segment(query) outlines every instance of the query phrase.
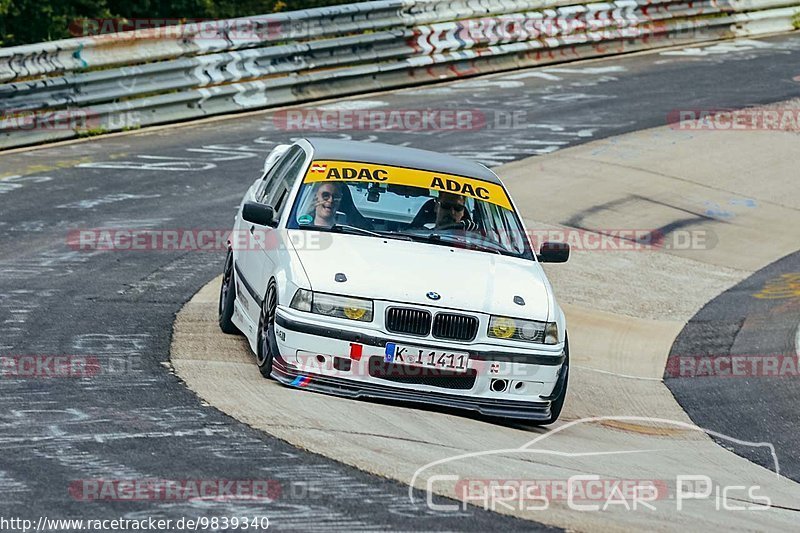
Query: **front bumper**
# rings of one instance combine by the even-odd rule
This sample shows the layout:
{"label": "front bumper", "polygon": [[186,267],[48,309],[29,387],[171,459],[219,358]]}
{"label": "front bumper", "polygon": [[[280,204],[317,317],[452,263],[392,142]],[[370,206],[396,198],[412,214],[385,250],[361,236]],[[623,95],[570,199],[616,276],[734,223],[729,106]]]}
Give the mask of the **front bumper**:
{"label": "front bumper", "polygon": [[[284,308],[279,308],[276,317],[276,340],[280,353],[273,362],[273,377],[284,384],[347,397],[385,399],[472,410],[487,416],[545,421],[550,418],[551,398],[555,398],[563,385],[560,379],[565,355],[528,351],[512,352],[483,345],[476,346],[450,345],[429,339],[405,338],[401,335],[388,336],[379,332],[359,331],[325,323]],[[384,363],[383,356],[387,341],[470,353],[469,369],[466,374]],[[499,380],[508,384],[504,391],[493,390],[493,383]],[[359,345],[359,357],[354,356],[352,345]]]}

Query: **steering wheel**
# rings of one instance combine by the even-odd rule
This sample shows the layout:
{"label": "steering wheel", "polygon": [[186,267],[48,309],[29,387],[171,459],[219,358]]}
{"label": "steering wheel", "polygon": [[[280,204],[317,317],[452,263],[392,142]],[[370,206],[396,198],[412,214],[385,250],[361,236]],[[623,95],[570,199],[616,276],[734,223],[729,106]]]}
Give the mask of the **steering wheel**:
{"label": "steering wheel", "polygon": [[434,230],[442,230],[453,229],[467,231],[478,231],[479,228],[477,224],[471,221],[462,220],[458,222],[445,224],[441,226],[437,226]]}
{"label": "steering wheel", "polygon": [[462,222],[464,221],[460,221],[458,222],[445,224],[440,226],[436,226],[433,230],[438,230],[457,229],[466,230],[466,225]]}

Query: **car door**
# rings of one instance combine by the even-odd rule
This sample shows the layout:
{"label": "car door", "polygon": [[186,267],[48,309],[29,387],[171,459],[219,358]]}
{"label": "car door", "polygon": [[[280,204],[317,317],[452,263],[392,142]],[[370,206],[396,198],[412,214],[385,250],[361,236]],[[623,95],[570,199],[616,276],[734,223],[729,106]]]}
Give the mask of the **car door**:
{"label": "car door", "polygon": [[259,183],[250,188],[244,198],[236,217],[231,242],[234,255],[234,261],[237,284],[237,299],[250,320],[257,324],[261,302],[265,288],[261,288],[259,283],[262,270],[259,261],[262,253],[257,241],[267,231],[259,227],[258,232],[255,225],[244,220],[241,215],[241,207],[247,202],[262,201],[270,192],[297,153],[290,148],[279,157],[271,167],[266,170]]}
{"label": "car door", "polygon": [[[289,201],[292,188],[299,174],[306,164],[306,153],[301,147],[295,147],[296,149],[285,168],[276,177],[276,181],[259,201],[273,207],[276,222],[281,221],[285,211],[290,210]],[[268,282],[281,267],[287,267],[282,262],[287,261],[286,251],[290,248],[287,229],[276,224],[276,228],[266,228],[263,237],[257,241],[257,246],[263,255],[258,261],[262,268],[261,277],[265,291]]]}
{"label": "car door", "polygon": [[251,320],[257,325],[261,303],[265,294],[268,281],[276,270],[277,252],[284,237],[277,228],[277,224],[288,202],[289,191],[294,178],[305,163],[305,152],[299,146],[292,146],[265,176],[262,184],[257,187],[249,201],[270,205],[275,211],[275,226],[262,226],[245,221],[238,216],[240,245],[246,243],[240,250],[237,260],[238,272],[246,302],[244,306]]}

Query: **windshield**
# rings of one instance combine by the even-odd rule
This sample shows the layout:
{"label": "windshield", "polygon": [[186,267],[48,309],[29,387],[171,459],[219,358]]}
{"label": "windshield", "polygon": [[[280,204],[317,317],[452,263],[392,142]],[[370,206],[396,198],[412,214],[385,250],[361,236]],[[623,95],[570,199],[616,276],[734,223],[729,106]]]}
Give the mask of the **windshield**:
{"label": "windshield", "polygon": [[505,190],[501,185],[477,179],[389,166],[337,161],[313,161],[305,176],[290,215],[288,228],[349,233],[375,237],[399,238],[533,259],[529,244]]}

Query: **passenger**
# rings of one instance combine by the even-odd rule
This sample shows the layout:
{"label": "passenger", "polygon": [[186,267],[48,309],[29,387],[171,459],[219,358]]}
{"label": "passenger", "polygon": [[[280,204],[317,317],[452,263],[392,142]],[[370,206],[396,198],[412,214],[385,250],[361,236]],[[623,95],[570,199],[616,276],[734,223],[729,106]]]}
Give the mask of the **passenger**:
{"label": "passenger", "polygon": [[436,200],[435,219],[435,224],[434,229],[462,228],[468,231],[474,231],[478,229],[477,224],[465,216],[466,210],[465,197],[457,194],[446,192],[440,192],[438,199]]}
{"label": "passenger", "polygon": [[313,216],[313,224],[316,226],[326,227],[331,228],[334,224],[337,211],[342,199],[342,192],[340,184],[328,182],[321,182],[315,188],[311,216]]}

